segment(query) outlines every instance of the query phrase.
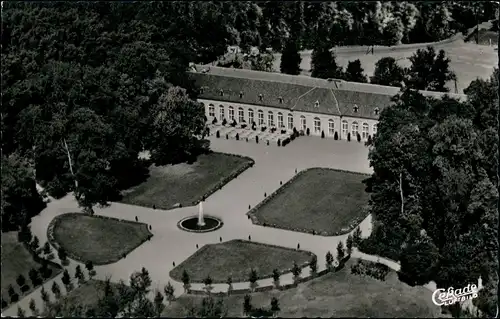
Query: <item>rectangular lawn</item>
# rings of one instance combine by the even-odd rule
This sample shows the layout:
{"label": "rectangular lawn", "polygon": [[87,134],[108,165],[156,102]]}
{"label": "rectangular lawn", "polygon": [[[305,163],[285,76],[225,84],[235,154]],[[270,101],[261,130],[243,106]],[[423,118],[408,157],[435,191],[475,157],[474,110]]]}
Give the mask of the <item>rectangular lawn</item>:
{"label": "rectangular lawn", "polygon": [[[22,274],[25,278],[27,283],[30,288],[25,294],[27,294],[33,290],[32,284],[28,275],[31,268],[38,269],[42,266],[37,262],[35,261],[29,251],[25,248],[23,244],[17,241],[17,233],[15,232],[1,233],[2,244],[1,265],[2,265],[1,274],[1,289],[2,297],[6,302],[10,303],[8,292],[9,285],[12,285],[17,294],[21,297],[21,293],[20,288],[16,282],[17,277]],[[52,269],[52,273],[51,278],[57,276],[61,271],[61,269],[54,267],[49,264],[48,268]]]}
{"label": "rectangular lawn", "polygon": [[368,203],[369,195],[365,191],[365,185],[361,182],[369,176],[359,174],[339,171],[331,169],[316,168],[299,173],[296,179],[289,183],[272,198],[257,209],[254,214],[260,224],[265,223],[280,228],[295,230],[315,231],[324,235],[332,235],[340,233],[357,219],[361,219],[366,214],[362,208]]}
{"label": "rectangular lawn", "polygon": [[[345,268],[336,273],[330,273],[326,275],[299,285],[298,287],[283,291],[275,291],[251,293],[251,303],[254,308],[270,309],[271,297],[277,297],[281,311],[276,315],[280,317],[303,318],[357,317],[386,318],[413,318],[417,317],[428,318],[444,317],[440,312],[440,307],[434,305],[431,300],[431,291],[423,287],[411,287],[399,281],[396,272],[390,272],[384,281],[380,281],[367,276],[363,277],[351,274],[350,267],[355,260],[348,262]],[[199,309],[204,296],[190,295],[183,295],[164,310],[163,317],[185,317],[190,315],[189,311],[193,306]],[[223,297],[228,317],[238,317],[242,316],[244,294],[227,296]]]}
{"label": "rectangular lawn", "polygon": [[246,166],[251,160],[229,154],[215,153],[211,153],[199,156],[197,161],[193,164],[182,164],[163,166],[159,167],[153,166],[150,169],[150,176],[147,181],[131,189],[124,191],[122,202],[130,204],[148,207],[155,206],[162,209],[171,209],[175,204],[179,203],[185,206],[193,205],[193,202],[200,200],[202,196],[219,185],[224,180],[230,177],[230,175]]}

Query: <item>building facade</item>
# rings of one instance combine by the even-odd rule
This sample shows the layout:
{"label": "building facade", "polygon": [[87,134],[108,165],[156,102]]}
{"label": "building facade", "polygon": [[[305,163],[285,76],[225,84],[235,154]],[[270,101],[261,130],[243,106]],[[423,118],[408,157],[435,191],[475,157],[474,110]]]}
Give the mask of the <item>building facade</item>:
{"label": "building facade", "polygon": [[[210,123],[215,120],[220,124],[224,119],[229,123],[246,124],[250,128],[254,122],[258,128],[274,128],[291,132],[294,128],[305,133],[309,130],[310,135],[334,138],[336,136],[343,140],[360,138],[365,141],[377,134],[377,125],[380,112],[391,104],[391,98],[399,92],[399,88],[332,80],[326,80],[256,71],[212,67],[201,72],[196,71],[199,67],[190,71],[190,76],[199,92],[198,99],[204,106],[207,119]],[[441,97],[443,93],[429,92],[420,92],[428,96]],[[463,99],[465,95],[449,94],[453,98]]]}

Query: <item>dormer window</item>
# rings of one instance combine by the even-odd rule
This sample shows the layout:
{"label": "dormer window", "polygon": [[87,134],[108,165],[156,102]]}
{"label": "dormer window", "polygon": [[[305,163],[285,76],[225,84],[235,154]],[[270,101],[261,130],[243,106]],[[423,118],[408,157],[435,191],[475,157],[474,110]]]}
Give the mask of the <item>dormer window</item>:
{"label": "dormer window", "polygon": [[262,101],[263,99],[263,95],[261,94],[259,94],[259,100]]}
{"label": "dormer window", "polygon": [[240,100],[243,96],[243,92],[241,91],[240,90],[239,94]]}
{"label": "dormer window", "polygon": [[315,107],[319,107],[319,101],[316,101],[315,103]]}
{"label": "dormer window", "polygon": [[379,113],[379,108],[377,107],[374,109],[375,115],[378,115]]}
{"label": "dormer window", "polygon": [[223,96],[224,94],[223,90],[221,88],[219,94],[220,92],[220,96]]}
{"label": "dormer window", "polygon": [[279,99],[279,103],[282,104],[283,102],[283,98],[281,96],[277,99]]}
{"label": "dormer window", "polygon": [[357,105],[355,105],[353,109],[354,109],[354,113],[357,113],[359,109]]}

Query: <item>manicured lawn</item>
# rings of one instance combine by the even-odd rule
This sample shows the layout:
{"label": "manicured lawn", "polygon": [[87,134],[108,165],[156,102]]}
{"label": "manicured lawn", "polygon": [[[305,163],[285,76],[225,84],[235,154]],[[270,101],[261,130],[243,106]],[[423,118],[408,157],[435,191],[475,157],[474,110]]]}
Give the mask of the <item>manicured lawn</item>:
{"label": "manicured lawn", "polygon": [[368,203],[369,195],[364,191],[365,185],[361,182],[369,176],[321,168],[316,168],[302,172],[295,180],[288,184],[275,196],[258,208],[254,213],[260,224],[266,223],[280,228],[321,233],[332,235],[340,232],[354,222],[356,218],[360,219],[365,217],[362,207]]}
{"label": "manicured lawn", "polygon": [[55,224],[54,231],[54,238],[68,253],[71,258],[81,261],[92,261],[95,265],[112,263],[117,261],[136,248],[146,240],[150,234],[147,225],[140,223],[121,221],[113,218],[107,219],[86,215],[79,213],[70,213],[57,216],[54,220]]}
{"label": "manicured lawn", "polygon": [[[241,169],[251,161],[237,156],[219,153],[211,153],[199,156],[197,161],[193,164],[183,164],[163,166],[159,167],[153,166],[150,169],[150,176],[144,183],[123,192],[123,197],[122,202],[124,203],[148,207],[156,206],[157,208],[170,209],[176,204],[180,203],[184,206],[189,206],[213,189],[221,186],[220,183],[229,178],[231,174]],[[227,180],[224,184],[231,180]]]}
{"label": "manicured lawn", "polygon": [[[272,296],[279,300],[280,311],[277,316],[298,318],[307,317],[311,318],[318,317],[326,318],[333,317],[363,317],[382,318],[386,317],[401,318],[423,317],[427,318],[444,317],[440,313],[440,308],[434,305],[431,300],[431,292],[423,287],[411,287],[399,281],[395,272],[388,273],[385,281],[379,281],[370,277],[361,277],[350,273],[350,265],[356,260],[348,261],[345,268],[336,273],[331,273],[324,276],[299,285],[298,287],[283,291],[276,290],[251,294],[253,307],[257,308],[261,307],[269,309]],[[182,295],[165,310],[163,317],[186,317],[189,308],[193,305],[200,305],[204,296]],[[244,295],[232,295],[228,297],[224,297],[229,317],[237,317],[242,316],[243,302]]]}
{"label": "manicured lawn", "polygon": [[293,267],[294,260],[299,266],[311,260],[312,254],[308,252],[274,246],[265,245],[256,243],[238,240],[234,240],[225,243],[208,245],[203,247],[171,271],[170,275],[174,280],[182,281],[182,276],[183,270],[186,270],[190,277],[191,282],[196,282],[201,283],[207,276],[211,277],[214,283],[225,283],[230,275],[234,283],[248,281],[249,275],[251,268],[255,269],[259,278],[271,277],[273,269],[284,271]]}
{"label": "manicured lawn", "polygon": [[[21,274],[25,277],[27,285],[31,288],[24,294],[26,294],[33,290],[32,284],[28,275],[31,268],[38,269],[42,266],[35,261],[29,251],[22,244],[17,241],[17,233],[15,232],[1,233],[2,246],[1,261],[2,268],[1,271],[1,291],[3,299],[10,304],[10,299],[8,293],[9,284],[13,286],[17,294],[21,297],[21,293],[20,288],[16,282],[17,277]],[[48,268],[52,269],[52,273],[51,278],[57,276],[61,271],[61,269],[53,267],[49,264]]]}

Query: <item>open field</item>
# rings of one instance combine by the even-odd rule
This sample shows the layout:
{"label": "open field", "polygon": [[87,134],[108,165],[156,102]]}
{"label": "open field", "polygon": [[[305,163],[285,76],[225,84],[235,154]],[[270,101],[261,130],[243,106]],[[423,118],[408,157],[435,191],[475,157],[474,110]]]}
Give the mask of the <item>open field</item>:
{"label": "open field", "polygon": [[334,234],[344,231],[357,219],[366,217],[363,208],[368,202],[369,195],[365,191],[365,185],[361,182],[369,176],[323,168],[315,168],[299,173],[300,175],[272,198],[257,209],[254,214],[260,224],[269,224],[275,227],[294,230],[305,230],[310,232]]}
{"label": "open field", "polygon": [[[20,296],[27,294],[33,290],[33,286],[28,275],[31,268],[39,270],[38,269],[42,266],[35,261],[29,251],[25,248],[23,244],[17,241],[17,232],[1,233],[2,247],[1,262],[2,266],[1,273],[1,293],[4,300],[9,303],[10,299],[8,293],[9,284],[13,286],[16,293]],[[22,274],[25,278],[29,289],[23,294],[21,294],[20,288],[16,282],[17,277]],[[58,275],[61,271],[61,269],[54,267],[49,264],[48,266],[52,271],[51,277],[46,279],[45,281]]]}
{"label": "open field", "polygon": [[[434,46],[436,50],[443,49],[451,60],[450,67],[457,75],[458,80],[457,85],[458,93],[463,93],[463,89],[467,88],[470,83],[477,78],[481,78],[485,79],[490,77],[495,66],[498,66],[498,55],[494,48],[484,45],[477,45],[473,43],[464,43],[462,39],[458,41]],[[399,61],[400,66],[409,67],[411,62],[407,59],[416,52],[416,49],[406,48],[397,48],[397,50],[385,49],[378,52],[376,48],[373,54],[366,54],[367,47],[354,52],[337,52],[336,62],[345,68],[349,61],[360,60],[365,72],[368,76],[372,76],[375,68],[375,63],[382,58],[387,57],[392,57]],[[302,74],[306,75],[310,75],[311,63],[311,51],[301,52],[302,60],[301,64]],[[281,54],[275,54],[276,58],[274,65],[275,71],[279,72]],[[446,85],[451,92],[455,92],[455,84],[451,82]]]}
{"label": "open field", "polygon": [[230,275],[233,282],[243,282],[248,281],[250,271],[253,267],[260,278],[271,277],[273,269],[277,269],[282,272],[293,267],[294,260],[299,266],[311,260],[312,254],[302,251],[291,249],[238,240],[234,240],[225,243],[209,245],[203,247],[194,254],[171,271],[169,276],[178,281],[182,281],[182,274],[185,269],[189,275],[191,282],[202,283],[207,276],[211,277],[214,283],[225,283]]}
{"label": "open field", "polygon": [[65,249],[71,258],[84,262],[91,261],[97,265],[109,264],[117,261],[136,248],[146,240],[150,234],[147,225],[133,222],[127,222],[112,218],[102,218],[81,214],[74,213],[72,214],[66,214],[56,217],[54,229],[54,240]]}
{"label": "open field", "polygon": [[194,164],[182,164],[163,166],[160,167],[152,166],[150,170],[150,177],[143,183],[133,188],[123,192],[124,197],[121,202],[135,205],[149,207],[155,206],[162,209],[171,209],[175,205],[180,203],[183,207],[191,205],[213,189],[221,186],[221,182],[229,177],[244,166],[248,164],[249,160],[241,157],[219,153],[211,153],[207,155],[200,155]]}
{"label": "open field", "polygon": [[[395,272],[390,272],[384,282],[368,277],[361,277],[350,273],[350,265],[357,260],[352,260],[347,263],[345,268],[336,273],[331,273],[324,276],[299,285],[298,287],[283,291],[276,290],[251,294],[253,308],[263,307],[269,310],[271,298],[276,297],[279,301],[280,311],[277,316],[298,318],[309,317],[321,317],[325,318],[332,317],[413,318],[417,317],[428,318],[444,317],[440,314],[440,308],[434,305],[431,300],[431,292],[423,287],[411,287],[399,281]],[[203,296],[189,295],[183,295],[163,312],[163,316],[172,317],[184,317],[188,315],[188,309],[192,306],[201,304]],[[233,295],[224,298],[227,309],[227,316],[234,317],[242,316],[243,302],[244,295]]]}

